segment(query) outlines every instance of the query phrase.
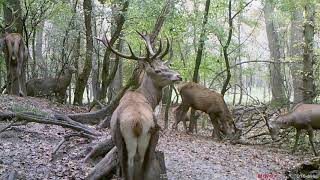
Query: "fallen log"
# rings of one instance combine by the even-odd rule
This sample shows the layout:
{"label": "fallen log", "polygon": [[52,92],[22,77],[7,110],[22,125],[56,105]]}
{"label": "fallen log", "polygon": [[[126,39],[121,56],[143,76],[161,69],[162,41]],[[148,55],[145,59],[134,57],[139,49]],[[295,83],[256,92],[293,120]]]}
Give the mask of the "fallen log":
{"label": "fallen log", "polygon": [[108,179],[111,179],[113,175],[116,170],[117,165],[119,164],[117,148],[114,146],[100,162],[96,165],[85,179],[88,180],[97,180],[102,178],[105,177]]}
{"label": "fallen log", "polygon": [[105,156],[115,145],[113,141],[112,140],[111,136],[107,136],[109,137],[104,138],[104,140],[95,145],[85,158],[84,161],[84,162],[88,162],[89,159],[93,159],[100,156]]}
{"label": "fallen log", "polygon": [[13,113],[0,113],[0,121],[2,121],[8,119],[17,118],[17,121],[23,121],[40,123],[45,124],[49,124],[62,126],[62,127],[71,129],[95,136],[99,136],[99,134],[97,131],[82,124],[75,124],[67,121],[61,120],[39,115],[29,112],[21,112],[15,113],[11,112]]}

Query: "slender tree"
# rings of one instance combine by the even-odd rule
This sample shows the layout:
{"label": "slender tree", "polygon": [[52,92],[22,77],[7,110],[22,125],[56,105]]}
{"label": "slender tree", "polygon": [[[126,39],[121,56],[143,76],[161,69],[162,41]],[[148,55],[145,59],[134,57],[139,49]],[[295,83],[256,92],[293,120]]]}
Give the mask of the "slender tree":
{"label": "slender tree", "polygon": [[92,60],[93,48],[92,27],[92,22],[91,24],[92,19],[91,14],[92,16],[92,1],[90,0],[84,0],[83,3],[84,14],[86,37],[86,47],[85,62],[84,67],[82,73],[79,74],[77,79],[74,97],[74,104],[78,104],[81,105],[82,103],[83,95],[92,67]]}
{"label": "slender tree", "polygon": [[[273,1],[269,0],[265,0],[264,10],[265,20],[267,36],[269,49],[270,51],[270,57],[273,61],[278,62],[280,62],[281,57],[279,40],[279,36],[275,27],[274,19],[273,14],[274,16],[274,8]],[[283,77],[281,73],[281,64],[279,63],[271,63],[270,66],[271,89],[272,93],[272,103],[276,105],[280,105],[287,102],[285,100],[285,95],[283,82]]]}
{"label": "slender tree", "polygon": [[303,66],[303,99],[305,103],[312,103],[313,100],[315,96],[315,87],[313,73],[313,66],[315,62],[314,59],[313,45],[314,43],[314,36],[315,14],[315,8],[314,4],[309,1],[305,4],[304,9],[305,15],[304,32],[303,30],[304,38],[304,45]]}

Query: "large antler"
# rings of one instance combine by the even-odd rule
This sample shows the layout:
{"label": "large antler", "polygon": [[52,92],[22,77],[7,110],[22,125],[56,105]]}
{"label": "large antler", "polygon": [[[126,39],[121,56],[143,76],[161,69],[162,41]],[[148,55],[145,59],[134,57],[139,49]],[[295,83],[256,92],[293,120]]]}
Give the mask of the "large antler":
{"label": "large antler", "polygon": [[128,59],[136,60],[141,61],[147,61],[149,56],[149,51],[147,51],[147,56],[145,57],[136,56],[133,51],[129,43],[128,42],[128,47],[131,54],[129,55],[124,54],[114,49],[111,44],[109,40],[107,39],[106,34],[105,34],[103,39],[95,38],[98,40],[102,42],[106,47],[110,48],[111,51],[115,54],[121,57]]}
{"label": "large antler", "polygon": [[12,18],[10,22],[11,23],[5,24],[7,23],[3,23],[6,25],[1,25],[0,23],[0,30],[3,32],[5,32],[13,26],[16,20],[15,16],[18,11],[17,9],[17,11],[13,11],[13,9],[11,8],[9,8],[12,14]]}
{"label": "large antler", "polygon": [[154,52],[154,49],[153,51],[150,35],[149,35],[146,33],[144,34],[137,31],[137,32],[144,40],[146,44],[146,56],[144,57],[140,57],[135,55],[129,43],[128,42],[128,47],[131,54],[130,55],[124,54],[114,49],[111,44],[109,40],[107,39],[106,34],[105,34],[103,39],[95,38],[100,41],[107,47],[115,54],[121,57],[128,59],[136,60],[141,61],[145,61],[150,62],[158,58],[162,59],[166,54],[168,54],[170,47],[170,43],[168,39],[169,38],[166,38],[167,42],[166,48],[164,52],[162,52],[162,42],[160,39],[158,51]]}

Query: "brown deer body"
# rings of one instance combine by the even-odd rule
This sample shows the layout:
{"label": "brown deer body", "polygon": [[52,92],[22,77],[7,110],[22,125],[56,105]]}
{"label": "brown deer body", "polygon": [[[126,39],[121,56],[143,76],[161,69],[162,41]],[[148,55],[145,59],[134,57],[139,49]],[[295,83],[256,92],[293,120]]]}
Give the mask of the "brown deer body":
{"label": "brown deer body", "polygon": [[[191,120],[191,109],[192,111],[191,107],[184,116],[185,117],[178,118],[180,117],[175,117],[175,121],[173,125],[172,126],[173,129],[177,129],[178,127],[178,125],[182,120],[185,130],[187,126],[186,123],[187,122]],[[195,117],[196,121],[201,115],[201,112],[197,111],[195,111]],[[178,107],[175,107],[173,110],[173,112],[174,116],[178,115],[177,111],[179,110]]]}
{"label": "brown deer body", "polygon": [[167,54],[170,47],[169,41],[167,39],[167,46],[165,51],[161,53],[161,40],[158,52],[153,52],[152,46],[150,40],[150,36],[141,34],[140,35],[146,41],[147,57],[136,57],[133,53],[130,46],[129,47],[131,54],[130,56],[121,54],[112,48],[107,39],[100,40],[116,54],[122,57],[129,59],[137,60],[143,63],[145,72],[141,84],[137,90],[126,92],[115,111],[113,112],[111,120],[111,128],[112,136],[120,153],[120,162],[123,178],[127,180],[137,180],[160,179],[160,173],[157,169],[157,163],[154,158],[150,158],[150,153],[154,153],[150,145],[154,130],[158,126],[154,117],[153,111],[161,99],[162,93],[162,88],[177,81],[181,81],[181,77],[177,72],[170,70],[166,64],[160,60]]}
{"label": "brown deer body", "polygon": [[58,98],[58,102],[63,103],[65,99],[67,89],[71,82],[73,72],[74,74],[76,69],[72,67],[68,67],[64,73],[64,74],[59,77],[55,78],[46,78],[32,79],[28,81],[27,81],[26,85],[27,91],[27,95],[30,96],[37,97],[50,96],[55,93],[57,100]]}
{"label": "brown deer body", "polygon": [[233,126],[233,121],[229,110],[221,94],[217,93],[206,88],[196,83],[191,82],[187,82],[179,86],[179,90],[182,100],[181,104],[175,113],[176,120],[177,122],[185,120],[185,115],[191,106],[194,110],[199,110],[208,114],[214,127],[213,136],[217,137],[218,139],[222,139],[220,132],[224,134],[229,136],[235,134],[235,129]]}
{"label": "brown deer body", "polygon": [[296,134],[294,147],[292,152],[295,152],[296,148],[297,148],[299,139],[301,132],[301,130],[306,130],[308,133],[310,143],[313,151],[317,157],[317,153],[314,146],[313,139],[313,130],[316,129],[320,129],[320,105],[314,104],[299,104],[293,108],[292,112],[286,113],[288,114],[279,115],[275,115],[270,119],[270,123],[271,131],[273,137],[278,133],[280,128],[283,129],[291,127],[294,127],[296,130]]}
{"label": "brown deer body", "polygon": [[5,33],[5,35],[1,41],[4,53],[5,53],[6,57],[6,64],[8,75],[8,79],[11,83],[17,80],[18,92],[10,92],[12,90],[9,90],[10,95],[11,94],[18,94],[21,96],[25,96],[25,83],[24,79],[25,73],[24,75],[24,70],[28,55],[27,50],[26,50],[22,36],[18,33]]}

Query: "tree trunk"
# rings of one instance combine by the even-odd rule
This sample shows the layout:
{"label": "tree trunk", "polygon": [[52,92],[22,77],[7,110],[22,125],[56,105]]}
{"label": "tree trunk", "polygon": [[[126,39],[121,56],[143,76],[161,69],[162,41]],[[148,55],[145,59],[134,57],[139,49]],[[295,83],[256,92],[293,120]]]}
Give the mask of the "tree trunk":
{"label": "tree trunk", "polygon": [[313,50],[314,36],[315,13],[315,8],[313,3],[307,3],[304,8],[305,8],[305,17],[304,32],[303,30],[304,36],[304,45],[303,66],[303,99],[305,103],[312,103],[313,100],[316,94],[315,93],[315,87],[313,73],[313,66],[315,62],[313,58],[314,58]]}
{"label": "tree trunk", "polygon": [[[93,98],[96,99],[97,99],[98,92],[99,88],[99,65],[98,67],[99,61],[99,49],[100,51],[97,41],[95,41],[93,42],[95,49],[95,53],[93,54],[92,65],[92,81],[91,85]],[[93,12],[93,19],[94,29],[93,34],[94,32],[94,37],[98,37],[97,28],[97,20],[95,14],[95,12]],[[94,4],[93,5],[94,7]]]}
{"label": "tree trunk", "polygon": [[[45,67],[43,61],[44,60],[42,50],[43,40],[42,42],[43,34],[44,22],[42,22],[39,24],[39,28],[36,34],[35,41],[36,41],[35,44],[35,58],[37,59],[39,67],[40,67],[40,69],[39,68],[38,73],[40,73],[44,71],[44,69],[41,69],[43,67]],[[42,75],[41,77],[43,77]],[[40,71],[41,70],[43,71]]]}
{"label": "tree trunk", "polygon": [[303,87],[302,76],[301,71],[302,73],[302,63],[303,49],[302,45],[303,41],[303,27],[301,26],[303,23],[303,10],[299,8],[295,7],[292,8],[296,8],[291,11],[291,22],[290,27],[291,25],[290,33],[289,52],[290,60],[294,62],[289,67],[291,72],[293,83],[293,89],[294,93],[293,95],[293,99],[294,105],[303,101],[303,92],[301,88]]}
{"label": "tree trunk", "polygon": [[[198,83],[199,79],[199,70],[201,63],[203,52],[205,42],[206,34],[206,25],[208,20],[208,16],[210,4],[210,0],[206,0],[205,9],[205,10],[202,23],[201,31],[197,53],[195,62],[195,66],[193,76],[193,82],[194,82]],[[196,122],[195,123],[195,118],[191,118],[190,124],[189,127],[189,132],[193,132]],[[190,116],[193,117],[194,117],[194,113]]]}
{"label": "tree trunk", "polygon": [[168,91],[168,93],[166,97],[166,101],[165,116],[164,120],[165,124],[165,129],[169,128],[168,127],[169,121],[169,109],[171,105],[171,99],[172,95],[173,85],[170,85]]}
{"label": "tree trunk", "polygon": [[79,74],[76,84],[75,92],[74,97],[74,104],[78,104],[81,105],[82,103],[84,91],[90,74],[92,66],[93,43],[92,32],[92,25],[91,21],[92,19],[91,15],[92,11],[92,1],[90,0],[84,0],[83,2],[84,16],[85,21],[86,37],[86,49],[85,62],[83,70],[81,74]]}
{"label": "tree trunk", "polygon": [[[281,55],[280,52],[280,46],[278,38],[278,34],[275,28],[275,26],[273,20],[274,8],[272,3],[268,0],[266,0],[265,3],[264,10],[266,29],[270,54],[271,59],[276,62],[280,62]],[[279,63],[270,63],[270,73],[271,81],[272,99],[272,103],[277,106],[279,106],[286,102],[285,94],[284,90],[283,79],[281,72],[281,64]]]}
{"label": "tree trunk", "polygon": [[[104,57],[102,67],[101,77],[102,81],[101,84],[101,88],[99,92],[98,99],[100,100],[104,100],[106,97],[107,90],[109,85],[111,84],[112,80],[115,77],[109,77],[109,72],[110,56],[111,52],[109,48],[106,48],[104,55]],[[123,2],[123,6],[120,12],[119,11],[115,17],[116,27],[113,33],[112,34],[110,41],[110,44],[113,45],[118,38],[123,27],[125,20],[126,13],[129,5],[129,1],[127,0]]]}
{"label": "tree trunk", "polygon": [[[122,67],[121,58],[119,56],[115,56],[115,61],[113,63],[113,69],[111,73],[110,72],[110,76],[114,76],[111,86],[112,90],[112,97],[116,96],[117,92],[121,89],[123,85],[122,82]],[[120,51],[118,52],[122,52],[123,48],[123,43],[125,42],[121,38],[117,44],[117,49]]]}
{"label": "tree trunk", "polygon": [[239,45],[238,54],[238,63],[240,63],[239,68],[239,84],[240,88],[239,93],[239,99],[238,104],[240,105],[242,102],[243,95],[243,91],[242,74],[242,67],[241,60],[242,62],[241,57],[241,24],[242,16],[240,13],[238,20],[238,47]]}

